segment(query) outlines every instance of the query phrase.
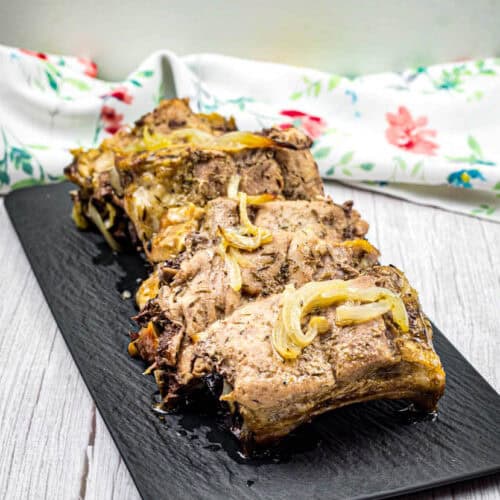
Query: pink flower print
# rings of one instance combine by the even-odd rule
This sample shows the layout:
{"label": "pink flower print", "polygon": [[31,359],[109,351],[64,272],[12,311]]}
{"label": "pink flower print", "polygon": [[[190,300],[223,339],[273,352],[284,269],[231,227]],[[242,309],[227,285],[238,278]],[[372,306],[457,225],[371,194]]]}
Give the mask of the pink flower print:
{"label": "pink flower print", "polygon": [[133,100],[133,96],[129,93],[128,89],[124,86],[118,86],[111,90],[107,95],[127,104],[131,104]]}
{"label": "pink flower print", "polygon": [[314,140],[321,136],[326,127],[326,122],[320,117],[312,115],[296,110],[282,110],[279,114],[292,118],[294,122],[288,123],[284,123],[280,125],[283,130],[292,126],[296,126],[304,131],[310,138]]}
{"label": "pink flower print", "polygon": [[385,134],[389,143],[400,148],[416,154],[435,155],[435,151],[439,146],[428,138],[436,136],[436,131],[424,128],[428,124],[428,119],[424,116],[414,119],[406,107],[400,106],[397,114],[387,113],[386,118],[389,124]]}
{"label": "pink flower print", "polygon": [[88,58],[84,57],[79,57],[77,60],[83,65],[84,69],[84,74],[92,78],[96,77],[98,73],[98,68],[95,62]]}
{"label": "pink flower print", "polygon": [[28,55],[39,58],[39,59],[47,61],[48,59],[47,55],[43,53],[21,48],[20,51],[21,52],[27,55]]}
{"label": "pink flower print", "polygon": [[117,113],[115,109],[111,108],[110,106],[104,105],[101,110],[101,118],[104,124],[104,128],[107,133],[113,134],[117,132],[122,126],[123,114]]}

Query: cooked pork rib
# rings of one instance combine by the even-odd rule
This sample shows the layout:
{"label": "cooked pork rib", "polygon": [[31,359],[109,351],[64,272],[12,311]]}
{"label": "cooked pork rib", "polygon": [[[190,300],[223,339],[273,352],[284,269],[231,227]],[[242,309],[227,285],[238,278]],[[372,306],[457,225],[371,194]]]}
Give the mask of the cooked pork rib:
{"label": "cooked pork rib", "polygon": [[311,140],[294,128],[272,128],[256,134],[236,131],[235,121],[216,114],[194,114],[185,100],[163,101],[157,109],[140,119],[133,128],[120,131],[95,149],[74,151],[74,160],[65,173],[80,189],[73,193],[75,222],[82,228],[93,222],[113,248],[127,241],[142,247],[155,269],[136,294],[141,310],[135,319],[142,329],[133,334],[128,353],[142,357],[150,366],[168,408],[212,379],[220,380],[218,398],[232,416],[234,431],[243,442],[262,444],[278,439],[315,415],[352,403],[384,398],[406,398],[431,411],[444,391],[445,375],[432,345],[432,327],[420,308],[416,292],[397,268],[378,266],[378,251],[364,239],[368,226],[348,201],[340,206],[323,197],[323,186],[310,150]]}
{"label": "cooked pork rib", "polygon": [[73,151],[74,161],[66,170],[67,177],[81,187],[74,195],[74,219],[84,228],[90,221],[97,225],[109,241],[116,241],[116,247],[130,238],[142,244],[150,261],[157,262],[173,257],[179,249],[165,244],[177,230],[179,241],[196,228],[196,217],[176,223],[169,222],[167,210],[172,207],[181,207],[192,204],[201,208],[211,199],[226,195],[230,180],[236,175],[240,176],[239,190],[251,195],[266,193],[278,195],[288,199],[311,199],[324,193],[316,164],[309,150],[312,141],[296,129],[284,131],[272,129],[256,134],[234,132],[234,122],[215,114],[205,115],[191,113],[185,100],[173,100],[162,103],[158,109],[138,121],[133,129],[122,131],[103,142],[99,149]]}
{"label": "cooked pork rib", "polygon": [[[360,239],[366,233],[367,225],[352,208],[350,204],[344,207],[337,206],[329,199],[310,201],[273,201],[254,207],[254,221],[259,226],[272,231],[272,241],[255,250],[241,253],[241,290],[233,290],[224,259],[217,250],[217,228],[235,226],[240,223],[237,202],[226,198],[219,198],[208,203],[205,218],[197,238],[202,240],[202,247],[179,263],[179,269],[173,272],[161,265],[138,291],[138,303],[146,306],[137,318],[143,327],[134,343],[140,355],[147,360],[174,364],[183,337],[196,334],[218,319],[223,318],[248,301],[282,291],[286,284],[299,286],[312,280],[343,279],[357,276],[361,270],[371,267],[377,262],[379,252],[365,240]],[[161,352],[157,352],[150,337],[153,333],[149,321],[155,321],[154,334],[162,344]],[[346,239],[344,235],[353,236],[358,239]]]}
{"label": "cooked pork rib", "polygon": [[432,347],[432,327],[421,310],[416,292],[411,288],[403,274],[394,268],[377,266],[365,272],[353,282],[359,287],[383,286],[401,295],[408,313],[410,327],[408,333],[403,333],[394,325],[390,314],[356,325],[336,326],[334,306],[320,312],[328,319],[329,329],[313,341],[296,360],[283,360],[273,349],[271,339],[273,327],[277,320],[281,296],[277,294],[242,306],[225,319],[217,321],[197,336],[197,341],[191,343],[181,351],[175,372],[169,374],[178,393],[193,387],[207,375],[215,373],[220,374],[231,391],[222,397],[234,414],[234,423],[239,422],[239,439],[263,444],[284,436],[299,425],[326,411],[356,402],[383,398],[412,400],[424,408],[433,409],[444,389],[444,374],[438,357]]}

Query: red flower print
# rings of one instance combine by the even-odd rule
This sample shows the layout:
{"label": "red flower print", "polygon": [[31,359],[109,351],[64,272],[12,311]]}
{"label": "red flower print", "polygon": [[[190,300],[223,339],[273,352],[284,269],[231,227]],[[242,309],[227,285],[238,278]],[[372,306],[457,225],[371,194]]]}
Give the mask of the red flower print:
{"label": "red flower print", "polygon": [[386,137],[389,143],[395,146],[417,154],[435,155],[435,150],[439,145],[429,140],[429,137],[436,137],[436,131],[424,128],[428,122],[427,118],[422,116],[414,120],[407,108],[403,106],[400,106],[397,114],[387,113],[386,116],[389,126],[386,131]]}
{"label": "red flower print", "polygon": [[105,131],[111,134],[115,133],[120,129],[122,125],[123,115],[116,112],[117,111],[109,106],[104,105],[101,110],[101,118],[104,123],[105,127],[104,126]]}
{"label": "red flower print", "polygon": [[127,88],[124,86],[120,86],[111,90],[107,95],[127,104],[131,104],[133,100],[133,96],[129,93]]}
{"label": "red flower print", "polygon": [[83,65],[84,69],[84,73],[88,76],[92,78],[96,77],[98,72],[98,68],[95,62],[88,58],[84,57],[80,57],[76,59]]}
{"label": "red flower print", "polygon": [[304,131],[313,140],[317,138],[322,134],[326,127],[326,122],[322,118],[296,110],[282,110],[279,114],[293,119],[293,123],[284,123],[280,125],[283,130],[292,126],[296,126]]}
{"label": "red flower print", "polygon": [[40,52],[36,52],[28,49],[22,49],[21,47],[20,52],[21,52],[28,55],[39,58],[39,59],[44,60],[48,60],[48,58],[46,54]]}

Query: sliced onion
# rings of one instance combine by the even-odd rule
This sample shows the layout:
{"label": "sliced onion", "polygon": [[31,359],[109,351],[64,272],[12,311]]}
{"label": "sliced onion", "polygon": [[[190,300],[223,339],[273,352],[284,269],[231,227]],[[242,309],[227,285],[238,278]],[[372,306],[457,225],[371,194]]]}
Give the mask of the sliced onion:
{"label": "sliced onion", "polygon": [[230,246],[229,248],[225,242],[221,242],[219,249],[220,254],[224,260],[225,266],[228,274],[230,287],[235,291],[240,292],[242,285],[242,281],[241,272],[237,258],[232,251]]}
{"label": "sliced onion", "polygon": [[109,170],[109,178],[110,184],[117,195],[120,197],[123,195],[123,188],[121,184],[121,180],[117,169],[114,165],[113,168]]}
{"label": "sliced onion", "polygon": [[227,193],[227,197],[234,200],[238,199],[238,189],[241,177],[240,176],[235,174],[236,175],[232,175],[228,183]]}
{"label": "sliced onion", "polygon": [[[241,291],[242,281],[240,264],[246,265],[246,260],[236,249],[252,251],[272,241],[272,235],[270,231],[264,228],[257,227],[249,221],[247,210],[247,194],[240,192],[236,194],[239,201],[240,229],[218,227],[218,231],[221,237],[221,254],[225,260],[226,267],[229,275],[231,288],[236,291]],[[228,195],[232,195],[237,191],[239,180],[239,176],[232,176],[228,190]]]}
{"label": "sliced onion", "polygon": [[75,199],[73,203],[72,211],[71,215],[73,220],[78,228],[83,230],[88,228],[88,224],[87,220],[83,214],[82,204],[80,200]]}
{"label": "sliced onion", "polygon": [[229,245],[244,250],[251,251],[255,250],[261,246],[272,241],[272,234],[268,231],[261,228],[257,228],[258,230],[254,236],[246,236],[234,229],[225,229],[219,226],[219,231],[222,237],[227,243]]}
{"label": "sliced onion", "polygon": [[95,225],[103,235],[106,241],[111,248],[115,251],[120,251],[121,249],[120,245],[116,241],[109,232],[104,223],[98,211],[95,207],[92,202],[89,202],[87,216],[93,221]]}
{"label": "sliced onion", "polygon": [[250,205],[260,205],[269,202],[273,201],[277,199],[277,195],[268,193],[262,193],[264,194],[254,195],[247,195],[247,204]]}
{"label": "sliced onion", "polygon": [[135,344],[136,341],[133,341],[128,344],[128,354],[132,357],[137,357],[139,356],[139,352]]}
{"label": "sliced onion", "polygon": [[388,301],[383,299],[376,302],[358,305],[341,305],[336,308],[335,315],[336,313],[335,323],[340,326],[363,323],[364,322],[370,321],[386,313],[391,310],[391,303]]}
{"label": "sliced onion", "polygon": [[[276,351],[284,358],[291,359],[298,356],[301,350],[312,342],[317,335],[326,329],[326,325],[323,320],[312,319],[306,332],[302,330],[302,321],[313,310],[349,300],[369,303],[378,301],[381,305],[373,306],[370,315],[368,310],[365,311],[365,319],[361,320],[362,315],[358,314],[359,322],[371,320],[376,309],[379,316],[390,310],[394,321],[404,333],[409,330],[409,326],[407,312],[403,301],[400,296],[385,288],[375,286],[366,288],[358,287],[353,281],[331,280],[322,282],[311,282],[294,291],[288,291],[282,301],[282,305],[273,336],[273,345]],[[341,309],[340,315],[349,313],[356,314],[348,306],[344,306],[348,309]]]}
{"label": "sliced onion", "polygon": [[[288,341],[288,335],[283,322],[281,319],[283,316],[283,311],[281,308],[281,313],[274,326],[271,338],[271,342],[274,348],[281,357],[285,359],[296,359],[300,354],[302,349]],[[287,285],[282,294],[280,306],[284,306],[288,302],[295,292],[293,285]]]}
{"label": "sliced onion", "polygon": [[241,192],[238,193],[239,203],[239,208],[240,222],[245,229],[247,231],[251,234],[256,234],[257,227],[251,223],[248,216],[247,207],[247,197],[246,193]]}
{"label": "sliced onion", "polygon": [[270,138],[248,132],[240,131],[236,131],[217,136],[215,139],[216,145],[216,149],[220,149],[226,151],[236,151],[244,149],[261,148],[276,146],[276,143]]}
{"label": "sliced onion", "polygon": [[106,228],[109,229],[114,225],[116,216],[116,208],[111,204],[110,203],[106,203],[106,207],[108,215],[107,219],[104,222]]}
{"label": "sliced onion", "polygon": [[156,298],[159,292],[160,282],[157,273],[155,272],[142,282],[136,294],[136,303],[141,310],[146,304],[149,300]]}
{"label": "sliced onion", "polygon": [[377,255],[381,255],[380,254],[379,250],[371,244],[368,240],[362,239],[356,239],[352,240],[348,240],[340,242],[335,244],[335,246],[340,246],[350,248],[356,248],[364,250],[367,253],[372,253]]}
{"label": "sliced onion", "polygon": [[245,149],[263,148],[276,146],[276,143],[270,138],[248,132],[237,131],[224,134],[219,136],[215,136],[207,132],[191,128],[180,129],[165,135],[156,133],[151,134],[146,126],[143,131],[142,143],[136,144],[133,149],[138,150],[144,149],[149,150],[154,150],[167,148],[184,147],[188,145],[194,146],[200,148],[218,150],[228,152],[236,152]]}

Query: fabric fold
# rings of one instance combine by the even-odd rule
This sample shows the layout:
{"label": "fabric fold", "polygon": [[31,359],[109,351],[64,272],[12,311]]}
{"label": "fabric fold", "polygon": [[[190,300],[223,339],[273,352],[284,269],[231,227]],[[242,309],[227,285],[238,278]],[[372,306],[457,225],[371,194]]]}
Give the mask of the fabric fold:
{"label": "fabric fold", "polygon": [[70,161],[69,149],[97,146],[101,140],[152,109],[162,98],[189,97],[195,111],[234,116],[240,128],[255,130],[277,124],[281,127],[298,126],[314,139],[313,152],[323,177],[438,207],[500,222],[500,122],[497,109],[500,98],[500,59],[487,59],[411,69],[398,73],[389,73],[348,78],[311,69],[238,59],[215,54],[200,54],[181,57],[169,51],[156,51],[122,82],[109,82],[98,79],[96,65],[87,59],[45,54],[0,45],[0,192],[5,193],[12,189],[59,180],[64,166]]}

